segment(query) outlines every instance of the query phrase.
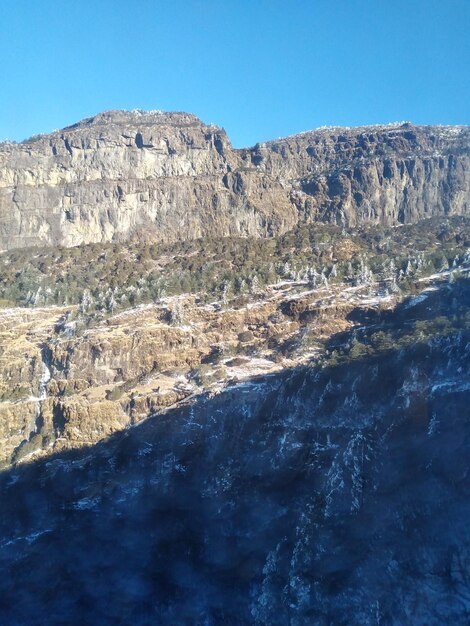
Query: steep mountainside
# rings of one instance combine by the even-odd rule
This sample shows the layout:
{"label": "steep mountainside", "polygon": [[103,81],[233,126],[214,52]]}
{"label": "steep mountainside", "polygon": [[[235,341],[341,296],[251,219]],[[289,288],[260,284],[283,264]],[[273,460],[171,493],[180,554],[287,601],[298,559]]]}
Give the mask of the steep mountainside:
{"label": "steep mountainside", "polygon": [[48,625],[301,626],[466,625],[470,623],[469,440],[470,282],[470,129],[465,127],[415,127],[407,123],[354,129],[321,129],[240,150],[233,149],[223,130],[183,113],[111,111],[46,136],[0,147],[0,624],[16,626]]}
{"label": "steep mountainside", "polygon": [[[89,445],[180,402],[193,400],[206,390],[216,394],[226,386],[261,373],[274,372],[312,360],[318,364],[326,357],[325,346],[332,334],[361,326],[374,311],[391,309],[411,293],[425,300],[434,287],[468,275],[470,268],[470,218],[457,217],[393,229],[343,229],[331,226],[309,226],[275,239],[203,240],[168,246],[171,250],[150,244],[96,244],[69,249],[38,249],[0,254],[0,300],[11,308],[0,308],[0,467],[67,449]],[[444,310],[439,330],[457,328],[461,322]],[[412,331],[418,338],[434,332],[418,325]]]}
{"label": "steep mountainside", "polygon": [[0,250],[46,244],[71,246],[83,243],[127,240],[135,235],[168,242],[186,238],[239,235],[269,236],[283,233],[302,222],[323,221],[347,225],[371,222],[385,224],[410,223],[431,215],[468,214],[470,205],[470,130],[466,127],[416,127],[407,123],[354,129],[332,128],[309,132],[242,150],[233,149],[223,129],[206,125],[191,114],[178,113],[110,111],[48,135],[38,136],[20,144],[6,143],[0,144]]}
{"label": "steep mountainside", "polygon": [[470,210],[470,129],[466,127],[450,127],[414,126],[408,123],[397,125],[356,128],[334,128],[308,132],[258,146],[250,151],[249,158],[273,178],[291,181],[295,190],[291,198],[303,218],[352,225],[369,222],[385,224],[410,223],[435,215],[464,214]]}
{"label": "steep mountainside", "polygon": [[[363,626],[417,624],[462,626],[470,622],[470,557],[468,468],[470,387],[463,373],[468,371],[470,340],[468,324],[455,330],[443,323],[443,314],[454,320],[469,313],[469,280],[442,286],[422,299],[414,297],[391,311],[371,314],[360,332],[336,338],[331,343],[352,346],[335,364],[299,368],[253,379],[151,419],[86,450],[58,454],[49,459],[12,468],[0,475],[2,514],[0,525],[0,621],[5,624],[134,624],[296,626]],[[433,329],[430,337],[411,333],[417,322]],[[358,346],[376,349],[361,353]]]}

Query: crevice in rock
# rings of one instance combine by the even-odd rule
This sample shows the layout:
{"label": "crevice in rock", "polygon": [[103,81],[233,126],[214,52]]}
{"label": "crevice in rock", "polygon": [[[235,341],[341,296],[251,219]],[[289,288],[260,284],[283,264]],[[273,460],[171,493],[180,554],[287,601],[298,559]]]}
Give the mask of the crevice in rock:
{"label": "crevice in rock", "polygon": [[65,429],[66,421],[62,407],[59,402],[53,405],[53,429],[56,437],[62,435]]}
{"label": "crevice in rock", "polygon": [[137,147],[137,148],[142,149],[144,146],[143,138],[141,133],[139,131],[135,136],[135,143]]}
{"label": "crevice in rock", "polygon": [[64,145],[70,156],[73,156],[73,152],[69,141],[66,137],[62,135],[61,137],[64,142]]}

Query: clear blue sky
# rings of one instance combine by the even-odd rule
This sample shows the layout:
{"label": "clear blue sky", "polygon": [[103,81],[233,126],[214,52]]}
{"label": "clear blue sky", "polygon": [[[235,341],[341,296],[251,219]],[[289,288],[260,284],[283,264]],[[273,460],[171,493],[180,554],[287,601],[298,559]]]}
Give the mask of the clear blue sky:
{"label": "clear blue sky", "polygon": [[225,128],[236,147],[324,125],[353,125],[408,120],[418,123],[470,124],[470,0],[27,0],[0,0],[0,139],[22,139],[35,133],[51,131],[103,110],[115,108],[134,108],[188,111]]}

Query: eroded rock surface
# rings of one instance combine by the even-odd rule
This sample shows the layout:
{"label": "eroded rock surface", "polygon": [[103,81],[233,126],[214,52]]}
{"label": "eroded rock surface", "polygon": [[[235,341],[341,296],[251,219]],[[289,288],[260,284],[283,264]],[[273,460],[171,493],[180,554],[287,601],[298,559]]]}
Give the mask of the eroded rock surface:
{"label": "eroded rock surface", "polygon": [[[0,464],[29,460],[35,456],[92,444],[155,413],[206,390],[218,391],[228,383],[279,370],[310,359],[321,339],[351,326],[345,317],[360,301],[365,288],[358,288],[355,300],[339,304],[335,301],[322,303],[327,290],[305,291],[305,285],[292,283],[268,290],[265,298],[238,308],[222,308],[219,303],[203,305],[193,296],[172,297],[157,305],[145,305],[122,312],[78,333],[68,320],[75,307],[53,307],[38,309],[4,309],[0,314],[0,338],[5,347],[0,354]],[[290,302],[302,302],[303,310],[315,313],[315,321],[298,319]],[[176,324],[170,320],[170,313],[176,302],[184,311],[184,319]]]}
{"label": "eroded rock surface", "polygon": [[40,136],[19,144],[7,143],[0,144],[0,250],[46,244],[71,246],[83,243],[126,240],[137,235],[167,242],[195,237],[240,235],[269,236],[283,233],[301,222],[322,221],[351,225],[367,222],[387,224],[410,223],[431,215],[468,214],[470,205],[470,132],[468,127],[417,127],[407,124],[350,129],[336,128],[317,130],[241,150],[233,149],[224,129],[205,124],[191,114],[181,113],[108,111],[52,134]]}

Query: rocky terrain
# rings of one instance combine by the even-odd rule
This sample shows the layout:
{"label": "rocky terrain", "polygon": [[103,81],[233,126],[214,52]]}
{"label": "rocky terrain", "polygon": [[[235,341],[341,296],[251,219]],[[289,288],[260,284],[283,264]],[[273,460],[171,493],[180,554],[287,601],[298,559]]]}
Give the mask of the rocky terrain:
{"label": "rocky terrain", "polygon": [[[222,307],[220,303],[202,305],[192,296],[177,296],[155,305],[145,305],[111,316],[77,336],[68,337],[66,319],[74,312],[74,308],[7,309],[0,313],[0,338],[5,348],[0,357],[0,392],[4,399],[0,403],[0,421],[1,463],[8,464],[59,450],[92,444],[167,407],[208,390],[215,393],[226,386],[262,373],[274,372],[308,360],[319,350],[322,341],[336,331],[348,328],[353,324],[345,318],[355,307],[389,306],[397,300],[391,297],[371,298],[371,288],[359,286],[345,292],[322,288],[309,290],[305,284],[289,282],[270,288],[261,301],[254,301],[241,308]],[[175,306],[184,307],[184,320],[170,321]]]}
{"label": "rocky terrain", "polygon": [[294,626],[440,624],[467,625],[470,620],[469,452],[470,264],[470,130],[466,127],[416,127],[406,123],[355,129],[325,128],[239,150],[233,148],[223,130],[184,113],[111,111],[54,133],[0,146],[0,374],[0,625],[134,624]]}
{"label": "rocky terrain", "polygon": [[469,576],[468,409],[470,398],[468,379],[470,280],[441,284],[386,311],[371,311],[362,319],[361,328],[332,336],[329,347],[351,346],[335,363],[300,366],[266,376],[257,376],[214,395],[208,393],[81,451],[60,452],[44,460],[12,467],[0,475],[2,514],[0,525],[0,617],[4,624],[136,624],[331,625],[467,624],[470,616]]}
{"label": "rocky terrain", "polygon": [[[95,293],[92,278],[96,265],[90,267],[89,254],[95,255],[96,247],[80,249],[84,258],[75,256],[57,261],[56,251],[34,251],[28,254],[4,253],[0,281],[0,296],[15,293],[20,306],[0,307],[0,464],[5,467],[64,450],[91,445],[180,403],[194,402],[204,392],[214,393],[258,375],[277,372],[309,362],[319,363],[332,358],[326,346],[333,336],[366,324],[374,311],[392,309],[411,293],[424,298],[432,287],[467,275],[470,267],[470,226],[464,217],[444,222],[430,223],[417,228],[405,226],[391,236],[369,241],[370,233],[342,232],[338,229],[313,230],[313,246],[304,232],[269,242],[267,250],[255,240],[220,241],[212,251],[210,241],[197,242],[180,257],[177,252],[170,258],[165,249],[160,257],[136,265],[135,258],[143,255],[146,248],[123,245],[125,256],[116,256],[123,277],[119,281],[114,258],[106,247]],[[138,305],[139,286],[149,271],[157,271],[157,282],[164,276],[177,276],[183,262],[201,256],[201,279],[187,284],[185,265],[182,279],[175,283],[176,293],[165,295],[161,286],[154,296],[142,290],[142,303]],[[63,282],[64,304],[44,306],[50,285],[56,285],[65,275],[70,277],[75,291]],[[42,268],[34,288],[22,277],[38,264]],[[132,293],[134,304],[122,294],[132,287],[128,271],[136,272],[138,279]],[[242,262],[232,285],[229,264]],[[265,285],[256,272],[269,268]],[[270,282],[273,266],[279,270],[275,282]],[[199,274],[198,264],[192,266],[192,276]],[[245,287],[240,279],[249,267]],[[240,262],[237,250],[241,245],[244,251]]]}
{"label": "rocky terrain", "polygon": [[48,135],[37,136],[19,144],[8,142],[0,144],[0,250],[39,245],[75,246],[81,243],[123,241],[136,237],[165,242],[202,237],[279,235],[301,223],[326,222],[348,226],[366,223],[389,225],[413,222],[436,215],[468,214],[470,205],[470,130],[466,127],[417,127],[408,123],[358,128],[326,128],[238,150],[233,148],[224,130],[184,113],[109,111]]}

